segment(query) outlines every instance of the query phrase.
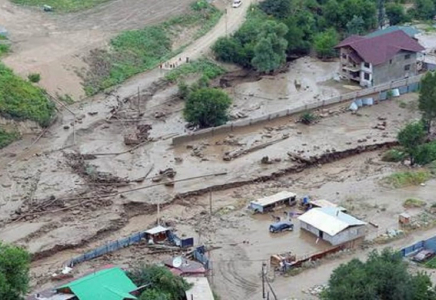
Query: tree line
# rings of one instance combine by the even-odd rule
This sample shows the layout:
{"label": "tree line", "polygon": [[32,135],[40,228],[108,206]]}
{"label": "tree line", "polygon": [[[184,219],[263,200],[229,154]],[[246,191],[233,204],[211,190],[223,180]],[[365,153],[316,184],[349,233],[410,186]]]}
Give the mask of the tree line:
{"label": "tree line", "polygon": [[354,34],[363,35],[388,22],[392,25],[397,25],[415,19],[428,19],[433,17],[436,12],[435,6],[436,0],[415,0],[415,6],[406,11],[403,4],[398,2],[381,0],[266,0],[257,5],[250,7],[247,19],[240,29],[231,36],[221,38],[213,45],[213,50],[218,60],[237,64],[243,67],[253,68],[262,72],[270,72],[277,69],[289,56],[294,57],[308,54],[313,49],[320,58],[329,58],[337,55],[333,47],[343,38]]}

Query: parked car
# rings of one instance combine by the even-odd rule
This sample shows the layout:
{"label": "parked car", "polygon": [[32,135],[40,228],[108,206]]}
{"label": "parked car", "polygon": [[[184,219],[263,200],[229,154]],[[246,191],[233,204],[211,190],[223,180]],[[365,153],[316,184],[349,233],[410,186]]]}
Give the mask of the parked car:
{"label": "parked car", "polygon": [[238,8],[240,5],[241,7],[242,1],[240,0],[234,0],[233,4],[232,5],[233,8]]}
{"label": "parked car", "polygon": [[286,230],[293,231],[295,225],[288,221],[282,221],[270,225],[269,230],[271,233],[275,233],[284,231]]}
{"label": "parked car", "polygon": [[433,257],[436,253],[432,250],[426,249],[422,249],[424,250],[421,250],[416,254],[412,257],[412,260],[416,262],[423,262]]}

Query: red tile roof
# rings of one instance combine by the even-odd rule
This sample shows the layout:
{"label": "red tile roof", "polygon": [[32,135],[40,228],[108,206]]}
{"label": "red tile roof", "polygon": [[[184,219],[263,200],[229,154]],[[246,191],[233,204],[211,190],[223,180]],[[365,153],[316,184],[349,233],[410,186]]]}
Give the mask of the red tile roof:
{"label": "red tile roof", "polygon": [[397,30],[392,32],[370,38],[368,38],[357,36],[350,36],[337,45],[335,48],[339,48],[348,46],[355,50],[364,61],[376,65],[384,63],[390,59],[400,51],[402,50],[414,52],[419,52],[425,49],[416,41],[401,30]]}

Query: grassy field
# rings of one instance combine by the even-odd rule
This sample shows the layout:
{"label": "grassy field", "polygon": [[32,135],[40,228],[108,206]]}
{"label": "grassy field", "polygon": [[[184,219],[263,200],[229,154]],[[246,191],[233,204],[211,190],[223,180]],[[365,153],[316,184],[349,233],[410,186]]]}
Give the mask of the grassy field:
{"label": "grassy field", "polygon": [[383,179],[384,183],[386,183],[393,186],[393,187],[397,188],[414,185],[418,185],[425,182],[430,179],[431,174],[429,172],[423,171],[418,171],[414,172],[400,172],[394,173]]}
{"label": "grassy field", "polygon": [[225,69],[222,68],[212,61],[207,59],[201,59],[199,60],[193,61],[188,64],[184,64],[172,70],[166,74],[165,78],[171,82],[175,82],[180,79],[183,79],[192,74],[197,74],[202,76],[209,80],[213,79],[225,73]]}
{"label": "grassy field", "polygon": [[43,8],[43,5],[48,5],[52,7],[55,12],[59,12],[63,13],[79,11],[89,9],[110,0],[12,0],[12,2],[21,5],[40,7]]}
{"label": "grassy field", "polygon": [[17,132],[9,132],[1,128],[0,129],[0,149],[8,145],[14,141],[17,140],[19,136]]}
{"label": "grassy field", "polygon": [[14,74],[11,70],[0,63],[0,115],[7,118],[13,118],[19,120],[31,120],[38,123],[42,126],[48,126],[52,118],[54,111],[54,106],[47,98],[43,90],[33,85],[29,82]]}
{"label": "grassy field", "polygon": [[187,46],[192,41],[186,41],[186,44],[177,49],[172,49],[172,43],[185,28],[195,28],[194,39],[205,33],[217,23],[222,13],[204,0],[191,4],[191,12],[171,19],[158,25],[146,27],[140,30],[127,31],[119,35],[111,40],[109,49],[105,50],[100,49],[93,51],[86,61],[89,66],[89,70],[84,74],[82,74],[84,89],[87,95],[93,95],[109,87],[123,82],[132,76],[145,71],[152,69],[173,56]]}

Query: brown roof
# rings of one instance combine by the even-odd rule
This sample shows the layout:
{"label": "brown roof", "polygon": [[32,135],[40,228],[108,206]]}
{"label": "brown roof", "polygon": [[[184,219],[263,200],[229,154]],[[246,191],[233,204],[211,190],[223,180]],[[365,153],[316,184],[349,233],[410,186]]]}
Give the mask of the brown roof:
{"label": "brown roof", "polygon": [[344,40],[334,48],[339,48],[348,46],[355,50],[364,61],[376,65],[383,63],[389,60],[401,50],[413,52],[419,52],[425,49],[416,41],[401,30],[391,32],[370,38],[368,38],[357,36],[351,36]]}

